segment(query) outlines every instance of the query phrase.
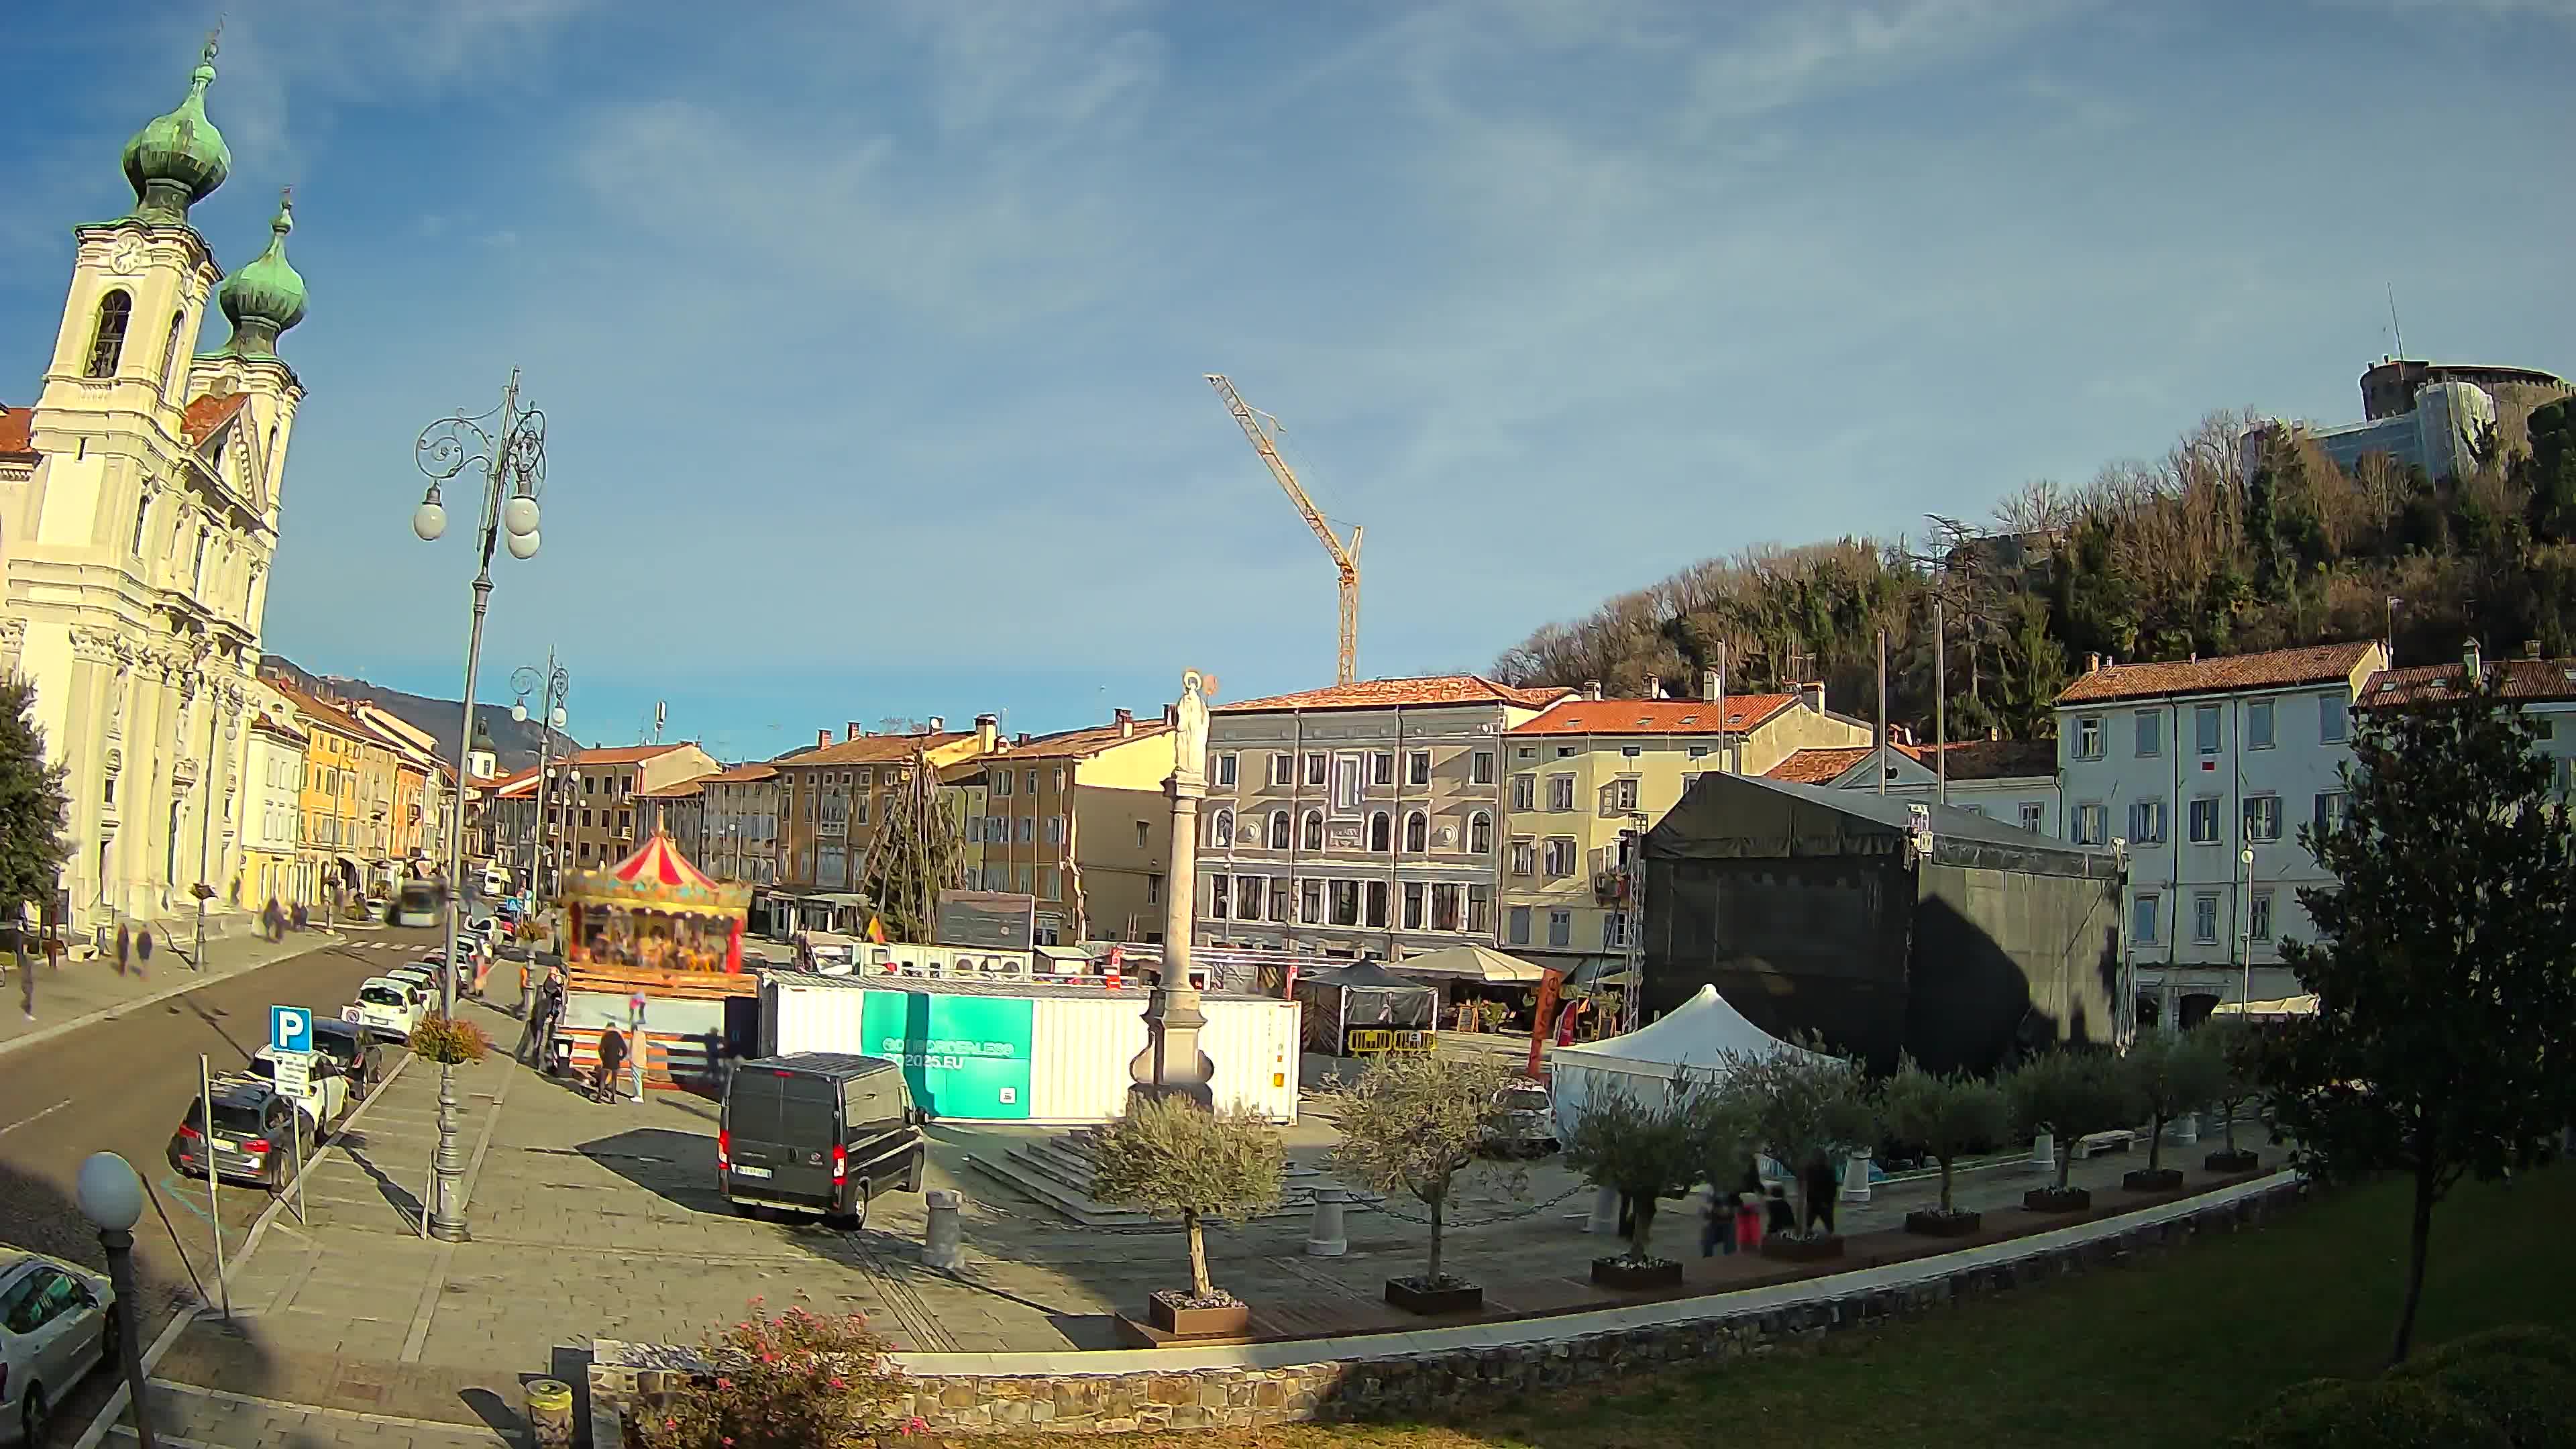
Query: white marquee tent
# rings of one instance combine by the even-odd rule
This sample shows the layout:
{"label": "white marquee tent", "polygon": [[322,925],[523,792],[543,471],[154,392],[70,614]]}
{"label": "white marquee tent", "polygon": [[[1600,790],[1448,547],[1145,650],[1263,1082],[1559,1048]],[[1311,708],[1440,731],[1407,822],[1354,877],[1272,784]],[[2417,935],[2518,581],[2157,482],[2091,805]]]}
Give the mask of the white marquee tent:
{"label": "white marquee tent", "polygon": [[1596,1091],[1623,1090],[1640,1102],[1661,1102],[1670,1084],[1679,1074],[1713,1078],[1729,1054],[1752,1057],[1783,1053],[1824,1058],[1771,1036],[1739,1013],[1710,985],[1705,985],[1691,1000],[1637,1031],[1591,1043],[1556,1047],[1550,1055],[1551,1096],[1560,1131],[1570,1133],[1576,1110]]}

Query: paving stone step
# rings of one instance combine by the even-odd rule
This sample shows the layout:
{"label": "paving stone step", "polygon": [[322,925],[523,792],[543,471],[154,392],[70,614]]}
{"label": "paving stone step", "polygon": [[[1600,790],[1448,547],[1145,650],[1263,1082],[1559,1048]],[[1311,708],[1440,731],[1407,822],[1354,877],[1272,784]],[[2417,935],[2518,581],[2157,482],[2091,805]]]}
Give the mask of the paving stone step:
{"label": "paving stone step", "polygon": [[[966,1161],[979,1171],[1083,1225],[1103,1227],[1143,1227],[1167,1220],[1102,1202],[1090,1196],[1091,1170],[1088,1148],[1089,1134],[1087,1130],[1013,1144],[1004,1154],[970,1154]],[[1329,1175],[1311,1167],[1292,1166],[1282,1202],[1259,1219],[1291,1218],[1312,1213],[1317,1187],[1335,1185]],[[1353,1190],[1351,1209],[1367,1211],[1384,1200],[1379,1195]]]}

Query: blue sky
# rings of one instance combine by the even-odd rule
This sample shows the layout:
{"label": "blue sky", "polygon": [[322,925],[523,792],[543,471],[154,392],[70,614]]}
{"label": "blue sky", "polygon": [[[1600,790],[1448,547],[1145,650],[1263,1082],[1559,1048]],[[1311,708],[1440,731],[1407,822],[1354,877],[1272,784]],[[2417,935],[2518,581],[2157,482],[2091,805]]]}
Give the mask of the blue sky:
{"label": "blue sky", "polygon": [[[2112,459],[2156,453],[2212,408],[2351,420],[2359,371],[2387,349],[2391,284],[2412,353],[2576,371],[2576,302],[2565,282],[2576,9],[2568,0],[2127,5],[1981,0],[1168,4],[1051,0],[690,5],[644,0],[232,0],[210,111],[234,148],[233,179],[197,215],[228,266],[253,256],[279,183],[294,183],[311,316],[282,346],[312,390],[296,436],[266,639],[307,666],[452,694],[460,667],[470,550],[410,540],[413,436],[458,406],[489,407],[514,363],[552,423],[542,554],[499,563],[486,678],[561,647],[575,674],[574,732],[631,741],[661,696],[673,731],[755,758],[852,719],[1005,710],[1011,730],[1064,727],[1169,698],[1185,665],[1215,670],[1231,698],[1330,681],[1332,572],[1201,376],[1219,370],[1286,425],[1290,454],[1331,516],[1367,526],[1360,661],[1369,674],[1478,668],[1534,627],[1706,556],[1851,532],[1919,531],[1925,511],[1976,515],[2027,478],[2085,479]],[[16,17],[0,67],[0,125],[19,141],[0,239],[0,400],[28,401],[56,327],[73,223],[122,211],[121,142],[177,98],[214,5],[53,5]]]}

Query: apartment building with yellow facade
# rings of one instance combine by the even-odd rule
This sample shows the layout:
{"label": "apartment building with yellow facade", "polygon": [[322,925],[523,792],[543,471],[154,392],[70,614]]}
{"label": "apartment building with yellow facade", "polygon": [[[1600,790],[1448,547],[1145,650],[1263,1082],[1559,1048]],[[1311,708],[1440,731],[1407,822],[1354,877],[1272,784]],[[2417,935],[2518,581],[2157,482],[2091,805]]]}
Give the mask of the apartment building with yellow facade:
{"label": "apartment building with yellow facade", "polygon": [[967,887],[1033,896],[1036,941],[1048,945],[1087,941],[1158,942],[1162,939],[1165,889],[1171,856],[1169,802],[1164,788],[1173,771],[1173,725],[1167,720],[1141,722],[1123,708],[1105,725],[1015,741],[942,772],[943,791],[960,821]]}
{"label": "apartment building with yellow facade", "polygon": [[562,815],[554,825],[557,852],[564,868],[575,871],[606,868],[625,858],[649,833],[649,827],[639,830],[639,795],[649,795],[685,781],[717,773],[722,766],[695,742],[591,748],[580,750],[566,763],[565,794]]}
{"label": "apartment building with yellow facade", "polygon": [[1726,696],[1714,674],[1704,677],[1700,699],[1602,699],[1595,686],[1514,724],[1500,738],[1505,773],[1501,911],[1496,934],[1500,949],[1572,975],[1587,964],[1596,969],[1624,956],[1631,921],[1621,868],[1623,834],[1652,827],[1706,771],[1761,774],[1801,750],[1870,744],[1870,725],[1826,710],[1820,683],[1787,692]]}

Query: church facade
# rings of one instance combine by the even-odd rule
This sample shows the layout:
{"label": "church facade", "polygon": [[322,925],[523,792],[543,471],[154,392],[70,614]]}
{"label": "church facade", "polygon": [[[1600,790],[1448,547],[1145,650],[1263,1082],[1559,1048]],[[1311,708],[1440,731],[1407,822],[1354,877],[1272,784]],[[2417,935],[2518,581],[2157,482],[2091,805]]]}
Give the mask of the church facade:
{"label": "church facade", "polygon": [[[265,251],[227,278],[188,211],[227,179],[231,155],[205,110],[215,51],[210,42],[177,109],[146,124],[121,156],[136,205],[117,219],[81,225],[58,335],[33,406],[0,413],[0,565],[5,565],[5,608],[0,608],[0,664],[33,680],[49,754],[67,770],[72,852],[57,895],[76,930],[122,919],[193,916],[197,883],[210,883],[220,909],[248,844],[245,815],[258,803],[245,775],[265,593],[279,535],[284,464],[304,389],[276,342],[305,315],[305,286],[284,255],[292,215],[282,198]],[[229,336],[213,346],[209,312],[222,311]]]}

